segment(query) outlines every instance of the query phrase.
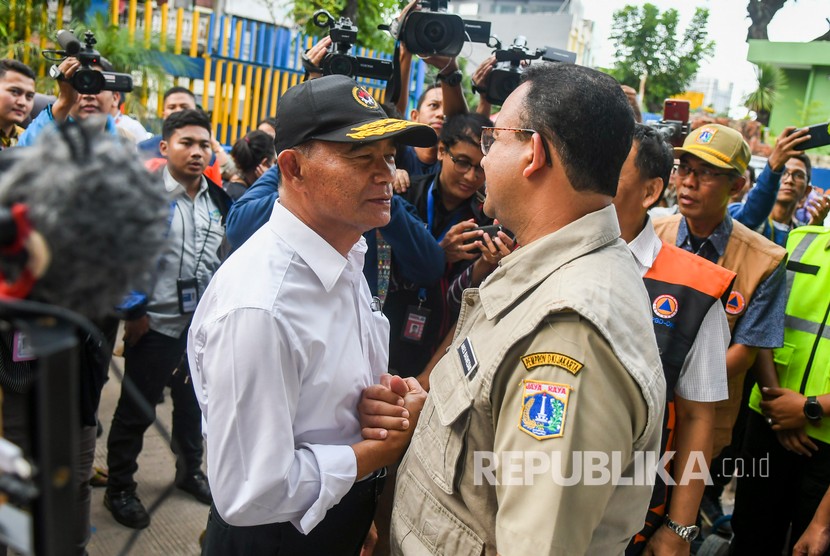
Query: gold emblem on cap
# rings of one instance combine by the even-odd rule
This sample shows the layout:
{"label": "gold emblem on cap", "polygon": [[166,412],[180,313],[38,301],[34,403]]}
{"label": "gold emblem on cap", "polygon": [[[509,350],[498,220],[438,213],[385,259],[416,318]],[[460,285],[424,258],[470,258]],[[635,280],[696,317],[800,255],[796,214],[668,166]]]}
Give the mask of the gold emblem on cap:
{"label": "gold emblem on cap", "polygon": [[352,93],[355,100],[362,106],[369,109],[375,109],[379,106],[376,101],[372,95],[367,91],[364,88],[355,86],[357,87],[353,87]]}
{"label": "gold emblem on cap", "polygon": [[414,126],[419,125],[405,120],[393,119],[381,119],[351,129],[352,133],[346,133],[347,137],[358,140],[381,136]]}

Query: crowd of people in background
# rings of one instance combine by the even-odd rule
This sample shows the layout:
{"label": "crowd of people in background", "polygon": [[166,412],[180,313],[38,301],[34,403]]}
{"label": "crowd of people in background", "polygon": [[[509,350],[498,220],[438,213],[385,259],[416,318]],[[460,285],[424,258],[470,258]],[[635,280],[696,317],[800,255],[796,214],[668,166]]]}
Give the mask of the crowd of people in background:
{"label": "crowd of people in background", "polygon": [[[675,149],[656,128],[643,124],[636,92],[593,70],[565,64],[534,64],[498,114],[483,97],[474,112],[467,108],[456,59],[428,57],[438,76],[412,104],[406,93],[395,106],[380,103],[350,77],[315,75],[284,94],[278,111],[225,149],[190,89],[175,86],[164,92],[161,135],[154,135],[124,111],[125,93],[80,94],[68,82],[80,64],[71,56],[57,65],[59,96],[34,116],[35,72],[18,60],[0,59],[0,150],[27,148],[64,121],[89,121],[143,162],[171,201],[165,247],[151,271],[134,279],[134,290],[111,315],[96,322],[112,348],[124,341],[124,385],[106,439],[108,468],[93,470],[97,401],[82,423],[76,549],[82,555],[89,540],[89,478],[106,488],[104,503],[117,523],[136,530],[151,526],[151,517],[136,492],[137,459],[165,388],[171,388],[176,486],[210,508],[204,554],[334,554],[466,553],[690,554],[698,548],[701,528],[732,542],[730,554],[824,554],[830,542],[830,423],[830,348],[827,343],[830,197],[811,188],[812,160],[799,149],[807,130],[784,128],[756,177],[748,143],[737,129],[701,121]],[[532,493],[506,484],[473,484],[473,453],[536,450],[674,453],[665,476],[653,486],[564,486],[538,476]],[[13,332],[0,332],[3,436],[30,450],[25,421],[32,364],[18,359]],[[736,484],[733,519],[725,519],[720,497],[730,481]],[[767,475],[747,474],[736,462],[767,461]],[[327,38],[306,53],[311,65],[320,64]],[[484,84],[496,60],[487,59],[473,78]],[[401,49],[402,82],[408,83],[411,54]],[[712,480],[683,478],[692,469],[706,469]],[[114,71],[103,57],[94,69]],[[209,449],[205,474],[203,434]]]}

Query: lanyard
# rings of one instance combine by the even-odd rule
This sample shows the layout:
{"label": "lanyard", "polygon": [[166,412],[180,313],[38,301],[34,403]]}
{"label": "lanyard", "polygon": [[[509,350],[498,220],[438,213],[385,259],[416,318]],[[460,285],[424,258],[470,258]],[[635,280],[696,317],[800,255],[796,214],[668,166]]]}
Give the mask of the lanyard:
{"label": "lanyard", "polygon": [[[186,232],[185,220],[182,212],[178,205],[178,201],[174,201],[175,207],[180,216],[182,227],[182,239],[179,271],[178,278],[182,277],[183,262],[185,246]],[[208,218],[209,223],[203,244],[197,258],[196,264],[194,268],[194,277],[196,277],[198,273],[198,268],[208,240],[212,225],[212,219],[209,213]],[[196,204],[196,200],[194,200],[194,216],[197,209]],[[198,230],[198,225],[197,227],[194,222],[194,231]]]}
{"label": "lanyard", "polygon": [[[435,185],[436,177],[430,185],[427,196],[427,222],[430,233],[434,235],[433,230],[435,207]],[[450,222],[444,230],[436,239],[440,243],[451,227],[458,223],[459,217],[459,209],[456,209]]]}

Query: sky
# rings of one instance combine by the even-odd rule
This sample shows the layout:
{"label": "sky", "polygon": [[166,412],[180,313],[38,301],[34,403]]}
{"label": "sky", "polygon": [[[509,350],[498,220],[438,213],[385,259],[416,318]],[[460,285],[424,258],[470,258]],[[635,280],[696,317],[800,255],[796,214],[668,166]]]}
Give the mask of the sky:
{"label": "sky", "polygon": [[[691,19],[697,6],[709,8],[709,37],[716,42],[713,56],[701,64],[699,75],[703,77],[713,77],[725,82],[733,81],[734,86],[732,106],[739,105],[743,97],[756,86],[754,67],[747,59],[748,45],[745,40],[750,21],[746,9],[749,0],[648,0],[662,11],[671,8],[677,9],[680,14],[681,33]],[[830,0],[788,0],[784,6],[775,16],[768,28],[769,40],[783,42],[806,42],[825,33],[830,27],[826,19],[830,17]],[[585,18],[594,21],[595,48],[593,53],[595,65],[607,67],[613,64],[613,45],[609,39],[613,12],[628,4],[639,5],[646,3],[642,0],[582,0]]]}

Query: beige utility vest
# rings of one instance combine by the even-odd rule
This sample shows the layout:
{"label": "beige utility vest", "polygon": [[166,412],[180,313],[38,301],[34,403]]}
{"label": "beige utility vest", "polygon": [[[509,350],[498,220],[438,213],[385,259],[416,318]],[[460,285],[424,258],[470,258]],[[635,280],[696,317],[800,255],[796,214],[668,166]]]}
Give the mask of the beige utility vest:
{"label": "beige utility vest", "polygon": [[[621,553],[632,536],[640,529],[652,486],[558,485],[541,474],[530,487],[477,482],[476,459],[483,452],[525,454],[535,450],[571,458],[571,454],[588,450],[618,450],[623,454],[622,472],[631,471],[635,451],[658,451],[666,389],[656,345],[647,294],[626,244],[620,240],[613,207],[586,217],[509,255],[479,290],[466,290],[454,341],[431,375],[431,389],[410,447],[398,473],[392,524],[393,553],[411,556],[442,554],[457,556],[544,553],[562,553],[563,547],[587,554]],[[532,408],[521,400],[526,383],[553,385],[558,382],[571,389],[562,429],[550,438],[538,439],[522,429]]]}
{"label": "beige utility vest", "polygon": [[[772,274],[786,256],[786,250],[772,242],[733,219],[733,228],[723,255],[717,262],[718,265],[736,273],[736,279],[726,307],[726,315],[731,333],[740,318],[744,315],[758,286]],[[722,449],[731,443],[732,430],[741,405],[745,373],[728,378],[729,399],[716,403],[716,415],[712,458],[716,457]],[[674,215],[653,221],[659,238],[675,246],[681,215]]]}

